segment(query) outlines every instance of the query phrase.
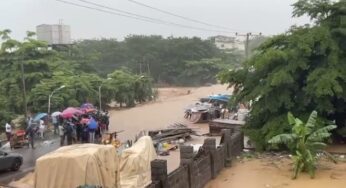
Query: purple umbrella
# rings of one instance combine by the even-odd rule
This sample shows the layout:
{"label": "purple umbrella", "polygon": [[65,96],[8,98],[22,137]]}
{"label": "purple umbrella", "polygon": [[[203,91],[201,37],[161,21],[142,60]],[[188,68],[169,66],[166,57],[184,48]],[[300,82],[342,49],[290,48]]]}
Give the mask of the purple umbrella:
{"label": "purple umbrella", "polygon": [[85,103],[83,104],[82,104],[80,108],[85,109],[94,109],[95,107],[90,103]]}

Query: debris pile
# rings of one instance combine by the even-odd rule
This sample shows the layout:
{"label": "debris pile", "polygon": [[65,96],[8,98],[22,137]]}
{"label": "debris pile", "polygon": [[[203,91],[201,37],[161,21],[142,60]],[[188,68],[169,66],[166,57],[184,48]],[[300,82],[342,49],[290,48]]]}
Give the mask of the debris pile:
{"label": "debris pile", "polygon": [[165,129],[161,129],[148,131],[148,135],[152,138],[153,142],[158,154],[161,155],[169,155],[169,150],[174,150],[178,148],[177,144],[183,144],[186,140],[191,138],[191,135],[196,135],[195,131],[183,124],[179,123],[175,123],[175,124],[170,125]]}
{"label": "debris pile", "polygon": [[168,128],[164,129],[152,130],[148,132],[148,134],[152,139],[155,145],[156,144],[162,142],[166,142],[179,141],[179,139],[188,139],[192,136],[190,135],[196,135],[196,134],[192,129],[187,127],[186,125],[178,123],[168,126]]}

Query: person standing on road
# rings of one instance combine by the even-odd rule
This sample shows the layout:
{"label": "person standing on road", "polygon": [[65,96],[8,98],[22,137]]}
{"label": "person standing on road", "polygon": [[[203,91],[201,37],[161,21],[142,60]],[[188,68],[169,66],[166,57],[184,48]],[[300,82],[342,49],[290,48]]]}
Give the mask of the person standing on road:
{"label": "person standing on road", "polygon": [[54,127],[54,135],[57,135],[58,134],[59,126],[58,121],[58,117],[56,116],[52,116],[52,123]]}
{"label": "person standing on road", "polygon": [[32,149],[35,149],[34,144],[34,137],[36,130],[36,129],[33,123],[33,120],[31,120],[31,123],[30,121],[29,125],[26,130],[26,135],[29,136],[30,143],[29,144],[31,145]]}
{"label": "person standing on road", "polygon": [[12,136],[12,126],[8,123],[6,123],[5,127],[6,131],[7,141],[10,141]]}
{"label": "person standing on road", "polygon": [[40,137],[43,141],[44,137],[44,134],[46,126],[45,127],[44,122],[45,121],[41,120],[40,121],[39,129]]}
{"label": "person standing on road", "polygon": [[91,143],[95,143],[95,133],[98,125],[97,124],[96,120],[92,117],[91,117],[88,123],[89,137],[89,142]]}
{"label": "person standing on road", "polygon": [[65,125],[64,130],[64,134],[66,135],[67,139],[67,145],[72,145],[73,135],[73,126],[74,126],[72,122],[72,121],[71,117],[70,119],[68,119]]}
{"label": "person standing on road", "polygon": [[109,127],[109,115],[107,110],[104,115],[103,120],[106,126],[106,130],[108,131]]}
{"label": "person standing on road", "polygon": [[60,143],[60,146],[63,146],[65,141],[65,137],[63,124],[59,124],[58,128],[59,128]]}

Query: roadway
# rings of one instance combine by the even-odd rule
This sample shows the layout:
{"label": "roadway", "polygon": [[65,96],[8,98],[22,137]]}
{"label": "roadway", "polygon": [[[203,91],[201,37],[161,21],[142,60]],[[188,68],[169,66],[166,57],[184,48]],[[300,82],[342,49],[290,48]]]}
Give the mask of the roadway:
{"label": "roadway", "polygon": [[33,171],[35,166],[36,160],[37,159],[43,155],[59,148],[59,144],[60,144],[58,139],[54,139],[52,140],[44,141],[40,141],[36,142],[36,148],[34,149],[29,148],[25,147],[17,149],[12,150],[12,151],[7,148],[3,149],[5,151],[9,153],[18,153],[22,155],[23,157],[23,163],[20,169],[21,170],[15,171],[17,172],[11,171],[4,171],[0,172],[0,184],[5,185],[14,180],[17,180],[24,176],[29,172]]}

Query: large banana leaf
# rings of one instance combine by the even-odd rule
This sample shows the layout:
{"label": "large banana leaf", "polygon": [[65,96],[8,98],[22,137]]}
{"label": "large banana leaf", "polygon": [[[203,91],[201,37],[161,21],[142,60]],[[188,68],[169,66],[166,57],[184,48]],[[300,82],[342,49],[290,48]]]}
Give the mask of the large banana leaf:
{"label": "large banana leaf", "polygon": [[322,141],[327,138],[330,137],[331,133],[329,132],[337,127],[336,125],[329,125],[327,126],[326,126],[315,131],[310,134],[307,138],[308,141]]}
{"label": "large banana leaf", "polygon": [[326,147],[327,145],[325,143],[321,142],[309,142],[305,145],[307,145],[307,148],[317,151],[322,149]]}
{"label": "large banana leaf", "polygon": [[295,118],[291,112],[288,112],[287,116],[289,124],[292,126],[294,126],[296,123]]}
{"label": "large banana leaf", "polygon": [[309,135],[314,128],[316,124],[317,114],[316,110],[315,112],[314,110],[310,115],[308,120],[306,124],[307,131],[307,135],[308,133]]}

